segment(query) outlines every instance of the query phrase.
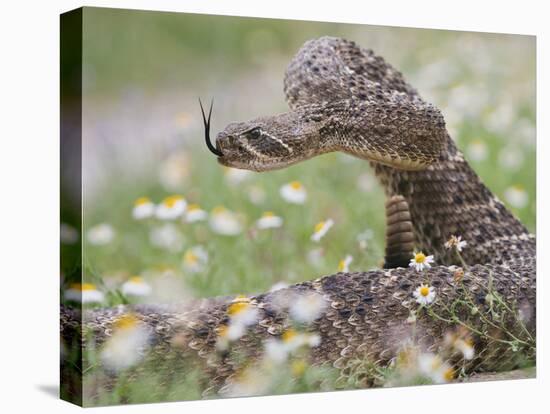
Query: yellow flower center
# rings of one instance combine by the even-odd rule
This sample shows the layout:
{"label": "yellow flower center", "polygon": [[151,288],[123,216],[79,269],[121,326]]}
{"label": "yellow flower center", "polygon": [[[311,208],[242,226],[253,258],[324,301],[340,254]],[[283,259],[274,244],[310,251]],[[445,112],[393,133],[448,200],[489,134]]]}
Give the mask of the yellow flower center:
{"label": "yellow flower center", "polygon": [[88,283],[80,284],[82,283],[74,283],[69,286],[70,289],[85,291],[89,291],[96,290],[96,286],[94,284]]}
{"label": "yellow flower center", "polygon": [[428,286],[421,286],[419,292],[421,296],[426,297],[429,295],[430,291]]}
{"label": "yellow flower center", "polygon": [[233,303],[229,306],[227,311],[228,315],[233,316],[243,312],[250,306],[249,303],[245,302],[237,302]]}
{"label": "yellow flower center", "polygon": [[290,187],[294,190],[301,190],[302,188],[302,184],[298,181],[293,181],[290,183]]}
{"label": "yellow flower center", "polygon": [[315,233],[316,233],[322,230],[325,226],[325,222],[323,221],[320,222],[316,224],[314,229]]}
{"label": "yellow flower center", "polygon": [[139,197],[135,202],[135,206],[138,206],[151,203],[151,200],[147,197]]}
{"label": "yellow flower center", "polygon": [[415,349],[411,347],[407,347],[399,352],[397,356],[397,362],[398,366],[403,367],[407,367],[412,366],[413,362],[414,360],[415,362],[416,354]]}
{"label": "yellow flower center", "polygon": [[176,204],[178,202],[184,199],[183,198],[183,197],[178,195],[174,195],[172,196],[166,197],[163,202],[164,205],[169,208],[173,208]]}
{"label": "yellow flower center", "polygon": [[274,213],[271,211],[267,211],[263,213],[263,217],[269,218],[270,217],[274,217]]}
{"label": "yellow flower center", "polygon": [[188,211],[195,211],[200,210],[200,206],[197,204],[190,204],[188,207]]}
{"label": "yellow flower center", "polygon": [[129,281],[133,283],[143,283],[143,278],[139,276],[134,276],[130,278]]}
{"label": "yellow flower center", "polygon": [[432,370],[437,370],[442,364],[442,360],[438,357],[434,357],[434,358],[431,365]]}
{"label": "yellow flower center", "polygon": [[294,376],[301,376],[305,371],[307,367],[306,361],[302,360],[297,360],[292,362],[291,366],[291,370]]}
{"label": "yellow flower center", "polygon": [[187,113],[181,113],[176,116],[176,122],[181,126],[186,126],[191,118]]}
{"label": "yellow flower center", "polygon": [[293,328],[288,328],[290,329],[285,330],[282,335],[281,337],[284,342],[288,342],[292,340],[292,339],[296,337],[297,333]]}
{"label": "yellow flower center", "polygon": [[217,214],[224,213],[226,211],[225,207],[221,206],[217,206],[212,210],[213,214]]}
{"label": "yellow flower center", "polygon": [[444,373],[443,376],[445,380],[446,381],[448,382],[453,380],[454,378],[454,371],[452,368],[448,368]]}
{"label": "yellow flower center", "polygon": [[114,323],[114,327],[117,329],[122,329],[120,330],[129,329],[135,327],[138,323],[139,321],[135,315],[131,314],[126,314],[117,319]]}
{"label": "yellow flower center", "polygon": [[458,282],[463,278],[464,274],[464,272],[462,268],[459,268],[455,270],[453,274],[453,277],[456,282]]}
{"label": "yellow flower center", "polygon": [[88,283],[80,284],[78,283],[71,286],[73,289],[85,291],[91,291],[96,290],[96,286],[94,284]]}
{"label": "yellow flower center", "polygon": [[417,253],[416,252],[414,259],[416,263],[421,264],[425,262],[426,258],[426,256],[421,252]]}
{"label": "yellow flower center", "polygon": [[338,267],[338,271],[343,271],[345,268],[345,264],[346,266],[345,259],[344,261],[343,259],[339,261]]}
{"label": "yellow flower center", "polygon": [[217,329],[217,332],[219,336],[223,338],[227,336],[228,330],[229,329],[227,325],[223,324],[224,325],[220,325]]}
{"label": "yellow flower center", "polygon": [[184,262],[188,263],[189,264],[196,264],[198,261],[198,256],[194,253],[191,251],[187,251],[184,256]]}

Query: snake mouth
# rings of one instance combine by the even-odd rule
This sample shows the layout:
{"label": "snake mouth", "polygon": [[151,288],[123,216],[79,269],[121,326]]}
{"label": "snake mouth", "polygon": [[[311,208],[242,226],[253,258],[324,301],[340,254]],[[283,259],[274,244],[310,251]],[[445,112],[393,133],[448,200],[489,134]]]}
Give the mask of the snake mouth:
{"label": "snake mouth", "polygon": [[210,138],[210,123],[213,105],[213,99],[211,103],[209,110],[208,118],[206,118],[202,103],[199,97],[199,102],[201,110],[205,132],[205,140],[207,147],[212,153],[218,157],[223,157],[224,154],[221,152],[217,145],[217,140],[215,145],[212,144]]}

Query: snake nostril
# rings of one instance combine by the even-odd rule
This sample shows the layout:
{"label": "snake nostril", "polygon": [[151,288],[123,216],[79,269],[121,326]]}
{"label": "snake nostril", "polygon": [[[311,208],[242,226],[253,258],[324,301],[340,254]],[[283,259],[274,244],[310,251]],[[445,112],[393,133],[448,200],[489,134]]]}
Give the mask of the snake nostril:
{"label": "snake nostril", "polygon": [[220,132],[216,138],[216,146],[222,153],[227,154],[231,151],[235,151],[239,147],[238,140],[234,136],[230,135],[222,134]]}

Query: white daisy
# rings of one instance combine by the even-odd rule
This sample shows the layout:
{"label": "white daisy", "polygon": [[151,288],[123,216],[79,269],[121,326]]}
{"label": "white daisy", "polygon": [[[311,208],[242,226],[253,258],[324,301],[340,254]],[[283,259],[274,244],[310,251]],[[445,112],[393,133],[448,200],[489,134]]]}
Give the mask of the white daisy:
{"label": "white daisy", "polygon": [[368,246],[369,241],[372,240],[374,232],[370,229],[367,229],[357,235],[356,239],[361,250],[366,250]]}
{"label": "white daisy", "polygon": [[344,259],[340,260],[338,266],[338,272],[349,272],[349,266],[353,260],[353,258],[351,255],[347,255]]}
{"label": "white daisy", "polygon": [[243,182],[249,178],[252,174],[252,172],[248,170],[232,168],[228,167],[224,167],[224,172],[225,178],[230,185],[235,186]]}
{"label": "white daisy", "polygon": [[305,323],[310,323],[319,318],[325,309],[327,305],[325,300],[321,294],[314,292],[304,294],[298,294],[296,298],[293,299],[289,310],[289,314],[292,319],[298,322]]}
{"label": "white daisy", "polygon": [[[215,345],[217,350],[220,351],[225,351],[229,348],[230,342],[230,341],[228,337],[228,329],[229,329],[227,324],[220,324],[216,329],[217,336]],[[243,333],[242,333],[244,336],[244,327],[243,329]]]}
{"label": "white daisy", "polygon": [[259,314],[258,309],[251,303],[249,299],[243,296],[237,296],[227,308],[227,313],[229,317],[229,323],[220,325],[217,329],[218,337],[217,336],[216,347],[220,350],[226,350],[231,342],[235,341],[242,337],[246,332],[247,328],[258,320]]}
{"label": "white daisy", "polygon": [[166,266],[158,266],[160,267],[143,272],[148,275],[148,278],[152,286],[152,297],[148,302],[155,303],[181,303],[191,299],[192,295],[192,291],[186,284],[182,273],[173,268]]}
{"label": "white daisy", "polygon": [[316,334],[304,333],[299,332],[292,328],[288,328],[283,332],[280,339],[268,339],[264,344],[266,358],[271,361],[277,363],[283,362],[293,353],[297,350],[304,347],[310,347],[310,348],[319,346],[321,341],[320,336]]}
{"label": "white daisy", "polygon": [[95,284],[87,283],[75,283],[70,285],[68,289],[64,291],[64,296],[66,300],[74,302],[85,303],[100,303],[104,301],[104,294],[96,288]]}
{"label": "white daisy", "polygon": [[227,313],[230,318],[230,323],[235,324],[241,324],[245,326],[249,326],[253,324],[258,320],[259,314],[258,310],[255,305],[253,305],[247,297],[239,296],[233,300],[233,302],[227,307]]}
{"label": "white daisy", "polygon": [[281,341],[286,345],[288,350],[292,352],[301,347],[306,346],[311,347],[315,347],[320,345],[320,336],[316,334],[297,332],[294,328],[290,328],[285,330],[281,336]]}
{"label": "white daisy", "polygon": [[246,368],[231,379],[220,389],[219,394],[225,397],[240,397],[265,395],[269,391],[273,381],[270,375],[268,375],[256,366],[252,366]]}
{"label": "white daisy", "polygon": [[433,255],[426,256],[424,253],[420,252],[415,252],[412,259],[410,261],[409,265],[410,267],[414,267],[417,271],[421,271],[425,269],[426,268],[430,268],[432,263],[434,262]]}
{"label": "white daisy", "polygon": [[420,372],[435,383],[438,384],[449,382],[454,378],[454,371],[450,365],[442,360],[440,357],[431,353],[425,353],[418,356],[418,367]]}
{"label": "white daisy", "polygon": [[184,198],[180,195],[173,195],[165,198],[156,208],[156,217],[162,220],[173,220],[177,218],[182,216],[186,210],[187,204]]}
{"label": "white daisy", "polygon": [[445,345],[450,348],[461,353],[465,360],[472,360],[475,354],[474,348],[474,344],[471,336],[464,332],[459,330],[458,332],[450,332],[445,335]]}
{"label": "white daisy", "polygon": [[62,222],[60,226],[60,239],[61,243],[66,244],[75,244],[79,239],[79,234],[77,229],[66,223]]}
{"label": "white daisy", "polygon": [[241,223],[236,214],[228,210],[223,207],[219,206],[219,207],[214,208],[210,216],[209,224],[212,230],[216,233],[223,235],[234,236],[240,234],[242,231],[242,227]]}
{"label": "white daisy", "polygon": [[191,223],[206,220],[208,217],[208,213],[202,209],[201,208],[198,204],[190,204],[187,208],[185,215],[185,220],[187,223]]}
{"label": "white daisy", "polygon": [[184,239],[182,234],[174,224],[170,223],[166,223],[162,225],[154,227],[150,232],[149,237],[151,244],[156,247],[172,252],[178,252],[182,250],[184,243]]}
{"label": "white daisy", "polygon": [[316,267],[320,267],[323,265],[324,259],[324,249],[322,248],[311,249],[307,254],[307,259],[310,264]]}
{"label": "white daisy", "polygon": [[265,191],[262,187],[255,185],[248,188],[248,197],[250,201],[251,202],[256,205],[262,204],[265,201],[266,197],[266,193]]}
{"label": "white daisy", "polygon": [[417,361],[420,372],[425,375],[428,376],[433,372],[441,367],[443,363],[443,361],[439,356],[432,353],[423,353],[418,356]]}
{"label": "white daisy", "polygon": [[140,197],[134,202],[134,206],[132,211],[132,215],[134,219],[139,220],[149,218],[153,216],[155,212],[155,206],[153,202],[147,197]]}
{"label": "white daisy", "polygon": [[183,187],[189,176],[190,168],[190,157],[185,152],[182,151],[171,154],[161,165],[159,171],[159,181],[164,189],[170,192],[179,190]]}
{"label": "white daisy", "polygon": [[462,352],[464,359],[468,360],[472,360],[474,356],[475,352],[474,353],[473,341],[469,340],[458,339],[454,344],[455,348],[461,352]]}
{"label": "white daisy", "polygon": [[302,184],[298,181],[293,181],[289,183],[284,185],[280,189],[280,194],[282,198],[286,201],[290,203],[297,204],[303,204],[307,198],[307,194],[306,190]]}
{"label": "white daisy", "polygon": [[391,361],[391,366],[398,368],[400,376],[410,377],[414,377],[417,373],[418,369],[418,347],[414,345],[411,341],[406,341],[403,345],[398,351],[395,357]]}
{"label": "white daisy", "polygon": [[506,104],[501,104],[496,107],[489,113],[485,122],[486,128],[492,131],[500,134],[504,134],[505,132],[509,132],[512,126],[512,122],[516,123],[515,122],[517,117],[516,111],[514,106],[509,103],[504,103]]}
{"label": "white daisy", "polygon": [[127,281],[122,285],[121,290],[124,295],[131,296],[142,297],[151,295],[152,290],[151,286],[140,276],[133,276]]}
{"label": "white daisy", "polygon": [[320,222],[315,225],[314,232],[311,237],[311,241],[319,242],[321,238],[323,238],[331,227],[333,226],[334,222],[333,220],[329,218],[329,219]]}
{"label": "white daisy", "polygon": [[516,208],[521,209],[527,206],[529,201],[529,197],[526,191],[520,186],[512,186],[506,189],[504,193],[504,197],[511,206]]}
{"label": "white daisy", "polygon": [[487,93],[479,87],[477,90],[473,90],[470,86],[463,83],[457,83],[450,88],[447,104],[452,110],[463,114],[466,116],[472,116],[481,112],[487,99]]}
{"label": "white daisy", "polygon": [[112,336],[108,338],[100,352],[100,360],[106,369],[118,372],[134,365],[140,361],[143,357],[145,350],[149,344],[150,332],[134,315],[128,314],[121,317],[114,323]]}
{"label": "white daisy", "polygon": [[414,297],[416,298],[416,302],[422,305],[427,305],[431,304],[434,300],[436,296],[435,288],[432,286],[430,286],[423,284],[417,288],[413,293]]}
{"label": "white daisy", "polygon": [[536,130],[534,122],[522,116],[518,121],[514,121],[515,125],[515,129],[518,139],[527,146],[536,149]]}
{"label": "white daisy", "polygon": [[455,371],[448,363],[444,363],[441,368],[433,373],[431,377],[432,381],[437,384],[443,384],[451,382],[455,377]]}
{"label": "white daisy", "polygon": [[288,357],[288,348],[284,342],[280,340],[274,339],[267,339],[264,344],[264,348],[265,356],[268,360],[278,364],[284,362]]}
{"label": "white daisy", "polygon": [[463,248],[467,245],[466,241],[461,239],[461,236],[458,236],[452,235],[450,239],[444,244],[445,248],[449,249],[453,249],[454,248],[459,252],[461,252]]}
{"label": "white daisy", "polygon": [[467,146],[466,151],[470,159],[474,161],[482,161],[486,159],[488,155],[488,149],[485,143],[479,140],[474,140]]}
{"label": "white daisy", "polygon": [[183,112],[181,112],[175,115],[175,123],[181,128],[185,128],[192,124],[193,116],[192,117],[189,113]]}
{"label": "white daisy", "polygon": [[226,350],[231,342],[235,341],[242,337],[246,332],[247,327],[243,324],[237,323],[221,324],[217,330],[218,335],[217,339],[216,344],[217,349],[222,350]]}
{"label": "white daisy", "polygon": [[277,228],[281,227],[283,223],[283,219],[281,217],[277,216],[271,211],[266,211],[268,212],[264,212],[261,218],[257,220],[256,225],[259,229],[264,229]]}
{"label": "white daisy", "polygon": [[191,273],[197,273],[203,271],[205,267],[208,262],[208,253],[203,246],[198,245],[191,248],[186,251],[183,258],[182,263],[183,269]]}
{"label": "white daisy", "polygon": [[503,167],[510,170],[516,170],[521,167],[524,161],[524,157],[523,152],[519,150],[515,147],[511,148],[506,148],[502,150],[499,154],[499,164]]}
{"label": "white daisy", "polygon": [[112,226],[106,223],[102,223],[88,229],[87,236],[89,243],[96,245],[104,245],[108,244],[112,242],[115,236],[115,232]]}
{"label": "white daisy", "polygon": [[376,183],[376,181],[372,174],[368,173],[363,173],[358,176],[357,181],[357,187],[363,192],[368,192],[372,191],[375,187]]}

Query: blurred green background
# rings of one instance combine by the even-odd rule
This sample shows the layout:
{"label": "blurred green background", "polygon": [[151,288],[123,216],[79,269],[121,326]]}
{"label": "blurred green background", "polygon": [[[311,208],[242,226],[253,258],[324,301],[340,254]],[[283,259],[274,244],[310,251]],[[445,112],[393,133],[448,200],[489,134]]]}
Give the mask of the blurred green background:
{"label": "blurred green background", "polygon": [[[106,295],[104,306],[133,300],[119,293],[121,285],[132,275],[140,275],[154,287],[157,279],[169,277],[172,296],[154,292],[150,301],[265,291],[278,282],[292,283],[335,272],[341,259],[353,255],[350,270],[365,270],[379,265],[383,255],[383,194],[366,162],[341,154],[329,154],[280,171],[239,175],[220,167],[204,145],[198,98],[215,100],[212,125],[213,135],[229,123],[287,110],[282,88],[285,68],[305,40],[326,35],[346,37],[376,52],[405,74],[408,81],[419,90],[422,96],[443,110],[451,134],[484,181],[534,233],[535,223],[535,37],[233,17],[86,8],[84,14],[83,87],[83,233],[103,222],[114,231],[109,241],[99,246],[84,239],[85,281],[95,283]],[[131,216],[134,200],[145,195],[157,203],[170,194],[182,194],[189,203],[197,203],[208,212],[220,205],[236,213],[242,221],[242,232],[234,237],[214,233],[207,222],[191,223],[153,219],[138,221]],[[279,187],[297,179],[307,189],[308,197],[304,205],[289,204],[279,195]],[[200,244],[208,253],[208,261],[199,272],[188,272],[182,264],[185,252]],[[272,211],[285,220],[281,228],[259,231],[254,224],[264,211]],[[331,217],[336,224],[318,244],[309,240],[316,223]],[[153,232],[166,236],[170,246],[160,247],[151,241]]]}

